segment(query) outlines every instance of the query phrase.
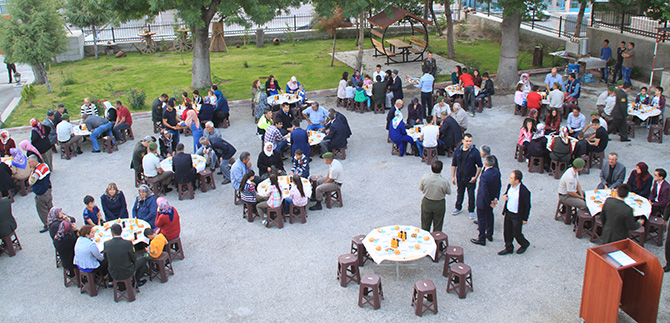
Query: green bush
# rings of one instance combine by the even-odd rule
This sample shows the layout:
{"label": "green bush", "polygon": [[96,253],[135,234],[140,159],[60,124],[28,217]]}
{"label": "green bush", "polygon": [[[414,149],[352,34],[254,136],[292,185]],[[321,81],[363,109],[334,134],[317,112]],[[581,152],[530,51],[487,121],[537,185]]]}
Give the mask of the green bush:
{"label": "green bush", "polygon": [[65,85],[65,86],[77,84],[77,83],[72,73],[63,73],[63,71],[61,71],[61,76],[63,80],[63,85]]}
{"label": "green bush", "polygon": [[36,92],[32,84],[26,84],[21,92],[21,96],[27,101],[30,106],[32,106],[32,102],[36,97]]}
{"label": "green bush", "polygon": [[145,105],[146,95],[146,94],[142,89],[138,90],[137,88],[133,88],[128,91],[128,102],[130,106],[131,109],[135,110],[139,110],[143,109]]}

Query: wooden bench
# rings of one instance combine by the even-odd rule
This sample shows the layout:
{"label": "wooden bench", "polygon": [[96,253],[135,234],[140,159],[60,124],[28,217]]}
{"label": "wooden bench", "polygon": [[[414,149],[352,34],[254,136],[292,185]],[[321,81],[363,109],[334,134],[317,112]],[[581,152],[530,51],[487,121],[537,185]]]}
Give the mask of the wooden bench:
{"label": "wooden bench", "polygon": [[395,53],[391,52],[391,51],[386,49],[381,42],[373,38],[372,37],[372,42],[374,47],[376,50],[374,57],[378,57],[377,52],[381,53],[387,57],[387,66],[389,63],[389,57],[391,56],[395,56]]}
{"label": "wooden bench", "polygon": [[409,50],[416,54],[421,54],[424,52],[427,47],[427,43],[426,41],[415,36],[410,37],[410,44],[416,45],[417,46],[421,48],[422,49],[417,49],[413,47]]}

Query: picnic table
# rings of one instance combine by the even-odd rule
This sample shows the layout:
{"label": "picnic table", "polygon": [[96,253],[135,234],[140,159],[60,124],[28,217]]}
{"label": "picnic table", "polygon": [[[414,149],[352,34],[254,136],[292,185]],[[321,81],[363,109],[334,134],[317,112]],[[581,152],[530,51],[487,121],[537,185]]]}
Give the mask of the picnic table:
{"label": "picnic table", "polygon": [[[551,144],[554,138],[559,138],[560,141],[560,137],[556,135],[552,134],[549,135],[545,135],[545,136],[547,139],[546,149],[550,151],[552,151],[552,149],[550,149]],[[574,148],[578,140],[578,139],[568,136],[569,139],[571,144],[572,149],[574,150]]]}
{"label": "picnic table", "polygon": [[[202,156],[194,154],[191,154],[192,162],[193,166],[196,168],[197,172],[203,171],[205,169],[206,165],[206,159]],[[165,171],[174,171],[172,165],[172,158],[171,156],[167,158],[160,162],[161,168]]]}
{"label": "picnic table", "polygon": [[[451,97],[455,95],[464,95],[464,88],[457,84],[453,85],[450,85],[446,87],[445,88],[445,92],[446,90],[448,96]],[[475,96],[479,94],[481,90],[479,86],[475,86]]]}
{"label": "picnic table", "polygon": [[90,136],[91,134],[91,133],[87,128],[85,124],[81,124],[77,126],[76,125],[73,129],[74,131],[74,135],[83,136]]}
{"label": "picnic table", "polygon": [[292,94],[280,93],[282,94],[273,95],[268,97],[267,100],[268,105],[273,106],[280,105],[286,102],[286,103],[293,104],[297,104],[300,100],[300,96],[297,94]]}
{"label": "picnic table", "polygon": [[[396,268],[396,275],[398,279],[398,267],[400,262],[408,262],[420,259],[428,255],[435,260],[437,248],[436,242],[429,232],[409,225],[390,225],[374,229],[366,236],[363,242],[369,255],[375,263],[380,264],[384,261],[395,262]],[[399,239],[399,232],[403,230],[406,234],[405,240]],[[399,241],[397,247],[392,244],[393,239],[397,237]]]}
{"label": "picnic table", "polygon": [[111,230],[111,226],[114,224],[118,224],[122,226],[122,232],[121,237],[126,240],[130,241],[135,244],[142,242],[149,244],[149,239],[144,234],[144,230],[147,228],[151,228],[150,224],[143,220],[135,218],[127,218],[123,219],[118,219],[106,222],[101,226],[94,226],[92,230],[94,234],[93,240],[100,252],[104,251],[104,243],[107,241],[112,239]]}
{"label": "picnic table", "polygon": [[[409,57],[410,49],[412,45],[398,39],[386,39],[388,40],[384,40],[390,45],[390,50],[395,54],[399,54],[402,58],[402,62],[407,62]],[[397,51],[400,50],[399,52]]]}
{"label": "picnic table", "polygon": [[[290,190],[293,185],[291,176],[279,176],[278,181],[281,191],[283,199],[288,198]],[[269,178],[258,184],[257,190],[258,194],[266,197],[271,184]],[[312,192],[312,186],[309,181],[309,180],[305,178],[301,178],[302,183],[304,192],[307,197],[311,196]]]}
{"label": "picnic table", "polygon": [[628,106],[628,114],[632,116],[636,117],[644,121],[649,118],[661,115],[661,110],[648,105],[635,104],[634,102],[630,102]]}
{"label": "picnic table", "polygon": [[[308,137],[308,141],[310,145],[310,146],[319,145],[325,137],[326,135],[325,133],[318,131],[309,130],[307,131]],[[291,133],[289,132],[285,137],[288,143],[289,142],[290,144],[290,139]]]}
{"label": "picnic table", "polygon": [[[585,191],[585,200],[590,213],[593,217],[601,211],[606,199],[616,195],[616,190],[610,189],[595,189],[597,190]],[[630,192],[628,196],[623,201],[633,209],[634,216],[638,217],[643,216],[647,217],[651,214],[652,206],[648,199],[634,193]]]}
{"label": "picnic table", "polygon": [[421,133],[421,131],[424,125],[417,125],[411,128],[407,129],[406,128],[407,135],[411,136],[415,141],[419,139],[420,139]]}
{"label": "picnic table", "polygon": [[[187,108],[183,105],[179,105],[175,107],[178,116],[181,116],[186,109]],[[201,106],[201,104],[193,104],[192,106],[195,111],[199,114]]]}

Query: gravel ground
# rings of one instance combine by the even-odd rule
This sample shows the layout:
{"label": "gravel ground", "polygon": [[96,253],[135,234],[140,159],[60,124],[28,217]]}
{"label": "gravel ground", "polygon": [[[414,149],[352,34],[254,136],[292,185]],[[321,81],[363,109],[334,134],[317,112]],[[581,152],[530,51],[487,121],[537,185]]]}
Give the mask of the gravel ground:
{"label": "gravel ground", "polygon": [[[53,313],[58,313],[58,321],[118,321],[141,318],[170,322],[183,320],[243,322],[252,321],[367,321],[416,320],[410,302],[413,283],[426,278],[434,281],[438,289],[439,315],[425,314],[423,320],[465,322],[578,322],[586,249],[594,246],[587,238],[576,239],[570,227],[553,220],[558,182],[545,174],[528,174],[524,166],[512,158],[522,118],[513,114],[512,95],[494,97],[494,107],[470,120],[469,129],[477,146],[490,145],[499,161],[504,181],[512,170],[518,168],[524,171],[524,182],[532,192],[533,206],[529,223],[523,229],[531,244],[526,254],[501,257],[495,254],[503,248],[501,206],[497,207],[494,241],[484,247],[471,244],[468,239],[476,237],[476,227],[465,214],[446,216],[444,230],[449,236],[449,244],[464,247],[465,262],[472,267],[475,290],[462,300],[453,293],[446,294],[446,279],[441,276],[444,261],[435,264],[425,258],[419,261],[420,266],[400,267],[400,278],[396,279],[394,265],[368,263],[362,269],[362,274],[375,273],[382,277],[385,297],[379,310],[357,307],[358,285],[341,288],[336,279],[337,256],[349,252],[351,237],[391,223],[420,226],[420,206],[419,177],[431,170],[417,158],[390,156],[390,145],[386,143],[385,116],[368,113],[362,115],[337,109],[347,116],[353,132],[345,162],[344,207],[308,213],[307,224],[287,224],[282,230],[264,228],[258,220],[251,224],[242,218],[242,207],[234,205],[231,185],[220,186],[221,177],[217,175],[217,189],[206,193],[196,192],[195,200],[178,201],[176,190],[166,196],[180,213],[186,259],[174,263],[175,274],[164,284],[155,281],[145,284],[134,303],[114,303],[112,290],[102,290],[97,297],[82,296],[76,288],[63,288],[62,271],[55,268],[52,245],[49,236],[37,232],[41,227],[34,205],[33,195],[18,197],[13,207],[23,248],[15,257],[0,256],[0,283],[4,296],[0,306],[3,322],[54,321]],[[133,172],[128,167],[135,140],[125,144],[112,154],[90,154],[90,143],[85,144],[85,153],[69,161],[55,158],[54,203],[82,222],[83,198],[87,193],[99,197],[109,182],[116,182],[131,205],[137,193],[133,183]],[[622,163],[629,168],[640,160],[646,161],[651,168],[668,167],[665,156],[669,144],[647,143],[641,129],[631,143],[610,142],[607,152],[618,151]],[[232,107],[231,128],[222,129],[223,136],[241,151],[249,150],[255,163],[260,148],[248,107]],[[595,97],[604,86],[588,84],[581,101],[587,115],[595,106]],[[668,278],[664,278],[658,322],[670,321]],[[137,139],[150,133],[150,119],[138,118],[133,126]],[[598,171],[581,177],[583,188],[592,190],[598,182]],[[311,164],[311,174],[325,174],[328,168],[318,157]],[[664,266],[663,248],[647,243],[647,249],[659,257]],[[334,97],[316,98],[326,107],[334,107]],[[27,137],[27,132],[12,133],[17,142]],[[455,194],[447,198],[449,211],[454,207]],[[406,90],[407,99],[418,95],[417,90]],[[181,137],[190,151],[192,138]],[[622,313],[619,321],[633,321]],[[448,164],[451,158],[439,157]],[[450,172],[442,174],[450,180]]]}

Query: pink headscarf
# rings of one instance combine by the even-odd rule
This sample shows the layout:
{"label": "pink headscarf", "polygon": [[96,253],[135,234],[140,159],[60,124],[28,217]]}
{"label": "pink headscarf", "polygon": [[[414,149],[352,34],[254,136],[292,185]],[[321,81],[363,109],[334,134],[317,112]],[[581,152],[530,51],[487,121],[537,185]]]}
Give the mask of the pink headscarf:
{"label": "pink headscarf", "polygon": [[287,84],[288,88],[292,90],[297,90],[299,86],[298,87],[297,78],[294,76],[292,76],[290,80]]}
{"label": "pink headscarf", "polygon": [[25,151],[27,152],[29,151],[34,153],[40,157],[41,160],[42,158],[42,156],[36,148],[27,140],[24,140],[19,143],[19,147]]}

